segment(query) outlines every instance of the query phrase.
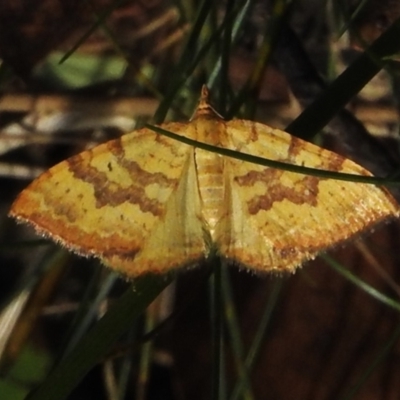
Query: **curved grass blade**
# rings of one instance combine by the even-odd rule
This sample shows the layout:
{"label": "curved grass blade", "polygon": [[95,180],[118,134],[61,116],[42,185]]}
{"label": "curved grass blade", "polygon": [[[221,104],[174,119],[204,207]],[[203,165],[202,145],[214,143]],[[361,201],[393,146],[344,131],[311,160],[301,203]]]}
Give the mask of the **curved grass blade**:
{"label": "curved grass blade", "polygon": [[146,127],[156,132],[183,143],[205,150],[241,160],[273,168],[280,169],[297,173],[302,174],[315,176],[323,178],[370,184],[381,185],[400,185],[400,179],[381,178],[372,176],[367,176],[336,172],[301,166],[286,163],[268,159],[237,151],[211,145],[179,135],[156,126],[147,124]]}

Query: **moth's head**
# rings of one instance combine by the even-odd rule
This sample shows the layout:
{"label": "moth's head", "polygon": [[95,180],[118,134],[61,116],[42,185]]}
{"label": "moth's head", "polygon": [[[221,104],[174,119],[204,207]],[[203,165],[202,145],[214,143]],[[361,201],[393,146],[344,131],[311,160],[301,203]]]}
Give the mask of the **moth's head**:
{"label": "moth's head", "polygon": [[199,103],[191,119],[192,120],[199,119],[197,118],[216,119],[223,119],[223,118],[210,104],[210,99],[209,101],[210,93],[208,87],[205,85],[203,85],[201,91],[200,100],[199,98]]}

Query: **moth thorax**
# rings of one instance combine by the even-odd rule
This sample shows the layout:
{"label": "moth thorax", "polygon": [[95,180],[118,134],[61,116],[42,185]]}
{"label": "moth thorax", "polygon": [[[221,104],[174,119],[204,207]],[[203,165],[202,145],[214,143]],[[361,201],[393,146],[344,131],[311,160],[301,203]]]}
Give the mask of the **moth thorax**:
{"label": "moth thorax", "polygon": [[223,157],[218,154],[196,148],[195,151],[195,158],[200,195],[202,203],[202,212],[204,220],[206,221],[210,230],[211,236],[213,236],[214,230],[217,223],[221,216],[223,208],[224,197],[223,178]]}

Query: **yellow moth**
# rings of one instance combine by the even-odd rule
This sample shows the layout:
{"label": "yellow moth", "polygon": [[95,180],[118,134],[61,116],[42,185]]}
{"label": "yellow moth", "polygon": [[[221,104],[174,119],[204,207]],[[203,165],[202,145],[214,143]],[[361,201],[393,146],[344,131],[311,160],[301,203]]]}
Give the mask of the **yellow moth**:
{"label": "yellow moth", "polygon": [[[267,167],[224,156],[185,144],[144,128],[130,133],[61,162],[40,176],[20,194],[12,206],[10,214],[18,219],[33,224],[37,230],[82,255],[97,257],[108,266],[128,277],[149,273],[162,273],[185,266],[199,264],[213,251],[229,262],[256,271],[292,271],[303,262],[316,256],[321,250],[343,241],[378,222],[399,214],[399,206],[385,189],[372,185],[321,178]],[[369,172],[352,161],[266,125],[246,120],[224,121],[208,103],[208,91],[204,87],[199,105],[191,121],[184,123],[163,123],[162,128],[188,138],[209,144],[277,161],[325,170],[370,176]]]}

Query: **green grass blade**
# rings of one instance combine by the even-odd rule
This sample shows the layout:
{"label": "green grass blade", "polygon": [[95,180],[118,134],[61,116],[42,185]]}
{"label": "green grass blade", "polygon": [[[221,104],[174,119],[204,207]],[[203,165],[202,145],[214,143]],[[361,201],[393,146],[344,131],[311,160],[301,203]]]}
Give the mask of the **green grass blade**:
{"label": "green grass blade", "polygon": [[389,352],[393,350],[393,347],[397,344],[400,337],[400,323],[397,327],[388,341],[385,345],[376,356],[375,358],[368,366],[362,374],[357,382],[345,396],[340,399],[343,400],[350,400],[355,398],[355,396],[359,390],[366,382],[371,375],[376,369],[384,360],[388,356]]}
{"label": "green grass blade", "polygon": [[235,306],[229,274],[227,268],[223,268],[222,271],[223,274],[222,279],[222,290],[224,301],[224,308],[225,320],[227,325],[227,329],[230,339],[233,356],[238,374],[239,381],[243,381],[243,391],[242,396],[244,400],[252,400],[255,398],[252,391],[249,373],[245,367],[244,358],[244,351],[242,339]]}
{"label": "green grass blade", "polygon": [[[272,313],[275,307],[280,292],[282,287],[283,280],[278,278],[273,286],[267,301],[265,309],[260,321],[259,325],[249,351],[246,358],[245,363],[245,367],[249,375],[254,365],[265,335],[266,330],[271,319]],[[242,394],[244,389],[246,386],[246,381],[242,378],[235,386],[232,395],[230,399],[235,400],[239,399]]]}
{"label": "green grass blade", "polygon": [[334,260],[330,257],[326,255],[320,255],[321,258],[328,264],[337,272],[353,283],[368,294],[381,302],[386,305],[400,312],[400,303],[397,301],[385,295],[362,280],[345,268],[339,263]]}
{"label": "green grass blade", "polygon": [[131,326],[134,319],[141,315],[144,310],[155,297],[170,283],[172,278],[147,276],[135,280],[133,289],[128,289],[114,304],[111,308],[104,316],[87,334],[67,356],[62,363],[55,367],[46,380],[40,387],[27,398],[27,400],[64,400],[80,381],[109,351],[113,343]]}
{"label": "green grass blade", "polygon": [[397,19],[385,33],[384,33],[337,78],[301,115],[286,128],[286,131],[301,138],[310,139],[315,135],[329,122],[331,118],[349,102],[385,65],[385,59],[400,51],[400,19]]}
{"label": "green grass blade", "polygon": [[223,347],[223,329],[222,306],[222,299],[221,282],[222,276],[221,272],[222,268],[222,260],[214,254],[212,254],[208,261],[212,267],[213,271],[213,275],[211,281],[211,318],[213,358],[212,371],[212,393],[211,398],[214,400],[219,400],[221,393],[222,351]]}

